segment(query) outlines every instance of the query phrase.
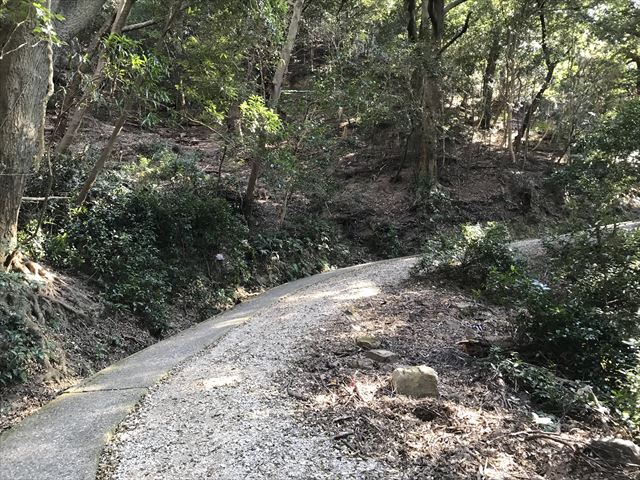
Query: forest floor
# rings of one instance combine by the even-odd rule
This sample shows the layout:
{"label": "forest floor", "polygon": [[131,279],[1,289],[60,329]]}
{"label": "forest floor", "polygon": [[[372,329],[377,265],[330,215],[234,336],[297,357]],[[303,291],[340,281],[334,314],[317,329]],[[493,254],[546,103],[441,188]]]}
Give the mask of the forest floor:
{"label": "forest floor", "polygon": [[[457,343],[466,339],[509,334],[509,312],[482,303],[446,284],[417,284],[408,278],[413,259],[401,259],[346,270],[326,281],[294,292],[233,331],[157,385],[119,428],[103,457],[98,479],[181,478],[366,479],[617,479],[631,479],[640,472],[617,470],[589,452],[588,440],[616,433],[610,425],[549,416],[526,396],[501,380],[486,361],[467,354]],[[390,383],[391,372],[399,365],[422,365],[433,367],[439,375],[439,397],[417,400],[396,394]],[[362,335],[372,335],[399,357],[388,364],[371,360],[355,341]]]}

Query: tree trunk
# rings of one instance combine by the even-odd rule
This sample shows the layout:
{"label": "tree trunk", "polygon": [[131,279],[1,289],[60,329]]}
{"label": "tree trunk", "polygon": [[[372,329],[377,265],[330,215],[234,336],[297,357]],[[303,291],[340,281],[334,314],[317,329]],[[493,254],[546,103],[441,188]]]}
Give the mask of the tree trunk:
{"label": "tree trunk", "polygon": [[[125,101],[122,112],[114,127],[111,135],[99,158],[82,187],[76,202],[80,205],[85,201],[98,175],[103,169],[105,164],[112,152],[116,141],[127,119],[130,109],[134,106],[135,98],[131,93]],[[156,44],[156,49],[160,49],[165,37],[180,14],[183,9],[183,0],[178,0],[172,4],[165,24]],[[141,75],[137,81],[135,90],[141,86],[144,80]],[[132,2],[133,0],[122,0]]]}
{"label": "tree trunk", "polygon": [[[104,69],[106,66],[106,58],[100,57],[97,64],[88,87],[81,97],[76,108],[69,118],[64,134],[55,149],[55,154],[60,154],[65,153],[72,144],[91,103],[90,98],[94,89],[99,89],[100,85],[104,79]],[[133,6],[134,0],[121,0],[116,11],[114,20],[111,26],[110,34],[120,34],[126,22],[128,16]],[[72,100],[67,103],[74,103]]]}
{"label": "tree trunk", "polygon": [[407,28],[408,38],[411,43],[417,42],[418,38],[418,33],[416,11],[416,0],[405,0],[406,7],[408,16]]}
{"label": "tree trunk", "polygon": [[418,180],[419,184],[429,187],[433,187],[437,182],[437,140],[438,136],[436,120],[440,105],[441,96],[438,83],[439,79],[436,75],[430,72],[423,73],[422,96],[422,133],[421,152],[418,170]]}
{"label": "tree trunk", "polygon": [[543,53],[545,63],[547,67],[547,73],[543,83],[526,111],[524,119],[520,127],[514,143],[516,152],[520,151],[524,137],[529,129],[533,118],[542,100],[544,94],[553,79],[554,72],[558,62],[551,59],[551,53],[547,43],[547,38],[546,21],[544,9],[544,0],[537,0],[539,18],[541,29],[541,46]]}
{"label": "tree trunk", "polygon": [[76,201],[77,205],[82,205],[85,201],[99,174],[103,169],[114,148],[116,140],[124,125],[130,105],[127,105],[117,122],[111,135],[98,160],[94,165],[81,190]]}
{"label": "tree trunk", "polygon": [[[53,55],[51,43],[34,38],[32,21],[20,23],[24,18],[16,18],[16,12],[23,11],[24,3],[18,0],[10,0],[3,5],[8,12],[0,21],[0,260],[4,261],[5,257],[17,246],[17,222],[26,176],[30,174],[33,165],[40,161],[44,148],[44,124],[47,102],[53,91]],[[59,38],[63,41],[67,41],[79,33],[97,17],[105,0],[67,1],[63,2],[47,0],[42,4],[65,17],[65,21],[56,25]]]}
{"label": "tree trunk", "polygon": [[[445,15],[444,0],[424,0],[422,9],[421,34],[423,42],[422,93],[422,140],[421,144],[422,150],[419,160],[417,172],[419,184],[431,188],[437,185],[437,144],[438,140],[437,125],[437,118],[441,108],[440,75],[440,51],[444,29],[444,19]],[[427,30],[427,22],[431,22],[431,32]]]}
{"label": "tree trunk", "polygon": [[18,24],[24,18],[16,19],[21,2],[10,1],[7,5],[9,12],[0,22],[0,106],[0,262],[4,263],[5,258],[17,247],[17,224],[21,201],[26,181],[26,176],[30,174],[32,166],[40,160],[44,149],[44,121],[47,101],[53,91],[53,56],[51,43],[47,41],[38,41],[32,33],[33,26],[30,21]]}
{"label": "tree trunk", "polygon": [[58,117],[58,123],[55,134],[57,138],[61,138],[68,129],[69,114],[76,105],[79,96],[82,95],[82,82],[83,76],[89,73],[90,66],[100,49],[100,42],[113,23],[115,16],[109,16],[105,21],[92,40],[85,53],[84,58],[81,62],[72,78],[71,82],[67,85],[61,108]]}
{"label": "tree trunk", "polygon": [[[290,20],[287,38],[281,51],[280,60],[272,81],[272,91],[269,103],[270,107],[275,109],[279,102],[281,94],[284,78],[289,66],[290,57],[293,50],[298,32],[304,4],[304,0],[296,0],[293,9],[292,15]],[[261,158],[257,157],[253,159],[250,176],[245,194],[243,209],[245,217],[249,218],[251,214],[253,206],[255,189],[261,168]],[[264,144],[261,138],[260,143]]]}
{"label": "tree trunk", "polygon": [[296,0],[294,5],[289,27],[287,38],[281,52],[280,61],[278,65],[272,82],[273,90],[270,101],[272,109],[276,107],[279,101],[282,89],[283,81],[289,65],[291,54],[293,50],[298,32],[304,3],[304,0]]}
{"label": "tree trunk", "polygon": [[482,107],[480,127],[484,130],[488,130],[491,128],[494,78],[497,66],[497,62],[500,56],[502,46],[501,41],[501,28],[497,28],[494,32],[492,43],[489,52],[487,63],[483,77],[482,96]]}

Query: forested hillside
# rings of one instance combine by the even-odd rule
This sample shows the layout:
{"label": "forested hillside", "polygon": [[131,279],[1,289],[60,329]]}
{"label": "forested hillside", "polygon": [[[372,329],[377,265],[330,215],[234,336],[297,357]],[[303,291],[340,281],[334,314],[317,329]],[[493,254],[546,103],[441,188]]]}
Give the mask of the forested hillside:
{"label": "forested hillside", "polygon": [[[268,288],[323,271],[383,259],[420,255],[410,288],[419,290],[438,283],[501,312],[500,339],[455,337],[454,347],[555,418],[575,418],[627,439],[640,435],[640,237],[631,221],[638,220],[640,163],[640,3],[636,0],[290,0],[43,0],[0,0],[0,278],[0,428],[7,428],[68,386],[123,357],[227,309]],[[513,247],[513,240],[541,237],[536,253]],[[424,341],[414,329],[411,342]]]}

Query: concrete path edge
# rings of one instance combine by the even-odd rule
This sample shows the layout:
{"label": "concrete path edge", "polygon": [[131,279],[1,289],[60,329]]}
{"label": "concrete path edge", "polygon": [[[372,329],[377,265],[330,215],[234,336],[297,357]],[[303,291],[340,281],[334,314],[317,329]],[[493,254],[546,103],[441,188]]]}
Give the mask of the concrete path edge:
{"label": "concrete path edge", "polygon": [[[339,275],[345,274],[372,264],[366,264],[322,273],[278,286],[238,306],[121,360],[66,391],[41,409],[0,435],[0,480],[94,480],[101,453],[111,434],[151,388],[174,368],[212,345],[231,329],[248,321],[265,309],[291,294]],[[376,263],[399,261],[395,259]]]}

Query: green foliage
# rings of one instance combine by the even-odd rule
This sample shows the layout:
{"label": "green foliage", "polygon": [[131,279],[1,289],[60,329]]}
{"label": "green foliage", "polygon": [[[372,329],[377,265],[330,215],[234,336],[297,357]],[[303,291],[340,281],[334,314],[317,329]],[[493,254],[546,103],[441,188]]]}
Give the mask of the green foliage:
{"label": "green foliage", "polygon": [[510,237],[508,230],[504,225],[491,222],[485,226],[477,225],[464,225],[459,235],[453,237],[441,236],[435,240],[428,241],[424,248],[424,253],[414,270],[414,275],[423,276],[434,273],[438,273],[457,280],[464,285],[474,288],[485,289],[487,282],[491,275],[507,274],[520,267],[520,262],[516,259],[508,244]]}
{"label": "green foliage", "polygon": [[527,313],[520,318],[520,336],[542,357],[553,358],[561,370],[575,377],[592,382],[609,390],[614,390],[624,383],[625,372],[633,369],[637,361],[637,349],[633,340],[639,336],[638,313],[640,306],[640,234],[633,232],[617,231],[609,232],[599,240],[582,233],[557,250],[553,281],[547,289],[529,290],[526,297]]}
{"label": "green foliage", "polygon": [[[324,222],[297,219],[276,231],[250,235],[243,218],[235,207],[218,196],[218,181],[198,170],[195,157],[177,156],[166,151],[159,151],[150,158],[142,157],[138,165],[105,179],[96,187],[97,199],[88,207],[71,211],[63,225],[58,225],[57,233],[49,237],[45,245],[47,259],[58,266],[84,272],[102,287],[108,300],[116,306],[127,308],[144,318],[152,332],[160,334],[168,327],[167,304],[184,302],[195,308],[198,318],[205,318],[234,302],[237,288],[252,289],[274,285],[325,270],[346,257],[346,249],[341,245],[336,231]],[[122,188],[123,175],[130,187]]]}
{"label": "green foliage", "polygon": [[335,228],[325,222],[300,218],[289,223],[286,228],[278,232],[257,235],[251,242],[257,276],[266,276],[269,284],[273,285],[282,283],[330,269],[332,265],[343,263],[349,253],[346,247],[340,243],[339,237]]}
{"label": "green foliage", "polygon": [[264,98],[256,95],[252,95],[240,105],[240,110],[242,114],[243,122],[251,133],[262,132],[274,135],[282,131],[282,123],[276,112],[266,106]]}
{"label": "green foliage", "polygon": [[383,221],[379,222],[376,222],[371,225],[372,235],[369,236],[368,241],[369,247],[371,251],[385,258],[394,258],[400,256],[404,253],[402,244],[399,239],[399,230],[393,225]]}
{"label": "green foliage", "polygon": [[8,385],[20,381],[24,382],[43,360],[45,356],[40,339],[29,330],[22,316],[14,312],[5,313],[0,311],[0,385]]}
{"label": "green foliage", "polygon": [[10,29],[14,29],[16,25],[20,25],[25,22],[31,27],[33,35],[38,39],[42,41],[48,41],[55,45],[59,45],[61,41],[56,32],[54,26],[55,21],[63,21],[64,17],[53,12],[41,2],[26,0],[16,0],[12,1],[4,0],[0,6],[0,27]]}
{"label": "green foliage", "polygon": [[[20,278],[12,274],[0,273],[0,291],[4,295],[0,304],[0,386],[25,381],[42,363],[47,353],[40,334],[34,327],[33,322],[28,321],[28,312],[21,308],[21,304],[31,297],[30,287]],[[14,299],[10,302],[3,301],[10,297]]]}
{"label": "green foliage", "polygon": [[418,265],[417,274],[442,273],[492,300],[519,309],[516,318],[516,337],[528,364],[515,357],[500,362],[499,369],[521,383],[535,401],[555,412],[568,413],[581,404],[574,399],[577,387],[567,388],[566,381],[559,382],[554,373],[593,385],[611,402],[615,402],[620,415],[632,422],[639,420],[634,408],[638,405],[640,386],[638,373],[640,354],[637,340],[640,336],[638,313],[640,309],[640,233],[614,228],[577,232],[569,238],[548,243],[551,272],[547,286],[531,276],[523,264],[515,259],[506,242],[510,239],[503,228],[491,226],[485,229],[467,227],[461,236],[442,240],[429,249]]}
{"label": "green foliage", "polygon": [[[103,41],[108,61],[104,70],[111,83],[110,92],[115,92],[116,96],[112,100],[122,103],[130,102],[132,95],[142,104],[155,109],[169,101],[169,96],[162,86],[162,82],[168,75],[167,66],[156,56],[146,51],[141,43],[123,35],[111,34]],[[147,116],[143,121],[143,125],[149,125],[153,123],[154,116]]]}
{"label": "green foliage", "polygon": [[588,385],[558,377],[550,369],[533,365],[522,360],[518,354],[514,353],[506,355],[500,352],[494,352],[490,361],[495,371],[513,385],[516,390],[523,391],[530,395],[531,400],[544,409],[545,412],[563,416],[567,415],[582,416],[598,408],[599,406],[597,399]]}
{"label": "green foliage", "polygon": [[134,193],[120,193],[96,201],[90,210],[84,208],[71,212],[68,224],[50,239],[49,258],[60,266],[72,267],[91,275],[93,279],[103,285],[108,300],[119,306],[125,306],[146,319],[152,331],[161,332],[164,322],[164,303],[169,292],[168,273],[160,258],[152,216],[144,208],[143,199]]}
{"label": "green foliage", "polygon": [[597,151],[601,153],[613,155],[616,157],[629,161],[629,156],[633,155],[636,162],[639,154],[640,146],[638,140],[640,137],[640,99],[635,98],[621,104],[618,109],[593,132],[585,139],[583,149],[589,152]]}

